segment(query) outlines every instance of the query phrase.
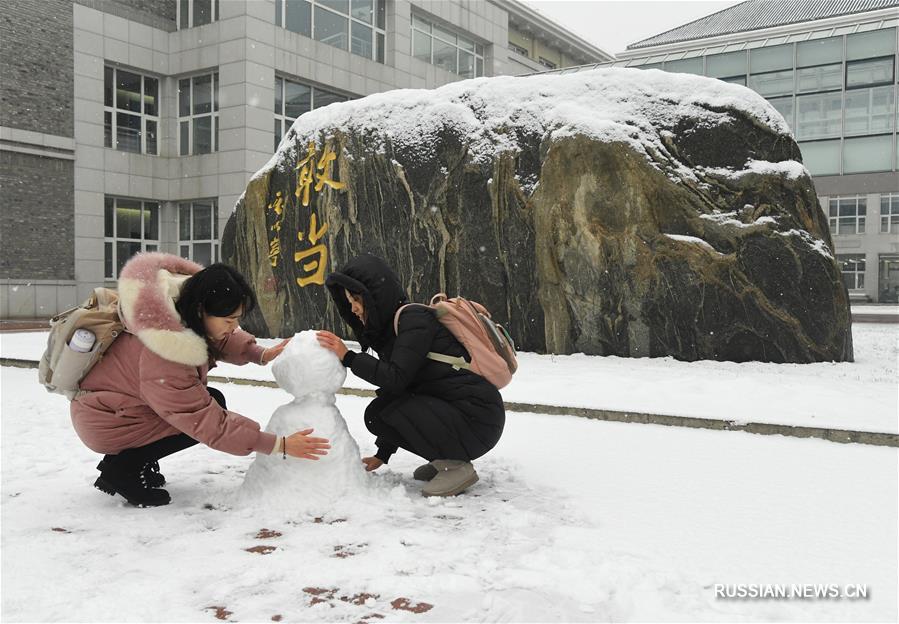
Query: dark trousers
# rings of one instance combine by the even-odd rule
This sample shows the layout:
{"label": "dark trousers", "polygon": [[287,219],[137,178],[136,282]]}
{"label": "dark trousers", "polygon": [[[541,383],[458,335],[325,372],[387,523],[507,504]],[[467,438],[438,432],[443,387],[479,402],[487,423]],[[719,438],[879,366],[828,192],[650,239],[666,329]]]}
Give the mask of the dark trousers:
{"label": "dark trousers", "polygon": [[[140,470],[147,464],[198,444],[199,442],[186,434],[182,433],[161,439],[144,446],[125,450],[115,455],[104,455],[104,463],[108,466],[126,472],[136,472]],[[210,394],[222,408],[226,408],[226,401],[224,395],[218,390],[214,388],[207,388]]]}
{"label": "dark trousers", "polygon": [[504,420],[502,405],[498,405],[494,413],[485,411],[483,423],[468,417],[448,402],[436,397],[420,394],[408,394],[397,396],[381,396],[373,400],[366,409],[364,419],[366,426],[376,437],[377,457],[387,464],[390,456],[400,447],[431,462],[436,459],[449,459],[471,461],[487,453],[498,441],[502,432]]}

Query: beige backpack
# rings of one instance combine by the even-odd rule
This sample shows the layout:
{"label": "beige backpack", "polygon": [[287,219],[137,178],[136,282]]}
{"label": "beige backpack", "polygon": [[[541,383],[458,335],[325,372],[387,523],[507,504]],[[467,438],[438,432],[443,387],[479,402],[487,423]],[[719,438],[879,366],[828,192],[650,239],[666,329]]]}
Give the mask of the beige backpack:
{"label": "beige backpack", "polygon": [[[99,287],[95,289],[89,298],[80,306],[61,313],[50,320],[50,332],[46,349],[40,360],[39,367],[39,380],[49,392],[61,394],[72,400],[80,390],[79,384],[122,331],[124,327],[119,315],[117,290]],[[87,329],[95,335],[95,341],[92,348],[86,352],[75,351],[69,344],[75,332],[80,329]]]}
{"label": "beige backpack", "polygon": [[481,304],[461,297],[449,298],[442,292],[432,297],[429,305],[421,304],[407,304],[398,309],[394,318],[394,332],[398,333],[399,316],[409,306],[421,306],[434,310],[438,320],[460,341],[471,356],[471,363],[462,358],[431,352],[426,355],[429,359],[451,365],[455,369],[465,369],[484,377],[499,389],[508,385],[517,369],[517,363],[514,343],[504,327],[492,321],[489,311]]}

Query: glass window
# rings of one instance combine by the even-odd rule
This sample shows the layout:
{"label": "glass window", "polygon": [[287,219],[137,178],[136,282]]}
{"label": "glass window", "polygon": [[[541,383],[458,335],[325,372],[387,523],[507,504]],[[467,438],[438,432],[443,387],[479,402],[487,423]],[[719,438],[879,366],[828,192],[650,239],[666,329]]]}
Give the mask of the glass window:
{"label": "glass window", "polygon": [[698,57],[699,58],[685,59],[665,62],[663,66],[665,71],[675,73],[688,73],[702,75],[703,71],[703,62],[702,57]]}
{"label": "glass window", "polygon": [[839,175],[840,171],[840,139],[836,140],[809,142],[799,144],[804,164],[812,175]]}
{"label": "glass window", "polygon": [[208,265],[218,260],[219,250],[217,209],[217,199],[179,203],[179,238],[178,243],[180,256],[203,265]]}
{"label": "glass window", "polygon": [[865,259],[864,254],[837,254],[837,262],[840,264],[842,276],[846,288],[850,290],[864,289]]}
{"label": "glass window", "polygon": [[321,108],[333,103],[347,101],[347,97],[342,95],[321,89],[315,87],[313,103],[315,109]]}
{"label": "glass window", "polygon": [[810,139],[834,137],[840,136],[842,108],[841,106],[842,94],[838,92],[797,96],[797,108],[796,135],[798,139]]}
{"label": "glass window", "polygon": [[179,155],[193,155],[210,153],[218,150],[218,93],[218,74],[207,74],[179,80]]}
{"label": "glass window", "polygon": [[104,146],[130,152],[152,154],[157,154],[158,96],[158,79],[111,67],[104,67]]}
{"label": "glass window", "polygon": [[301,115],[311,110],[312,88],[306,85],[290,81],[284,81],[285,91],[285,105],[283,113],[288,118],[295,119]]}
{"label": "glass window", "polygon": [[373,30],[369,26],[353,21],[351,24],[351,53],[367,58],[373,58]]}
{"label": "glass window", "polygon": [[838,90],[842,88],[843,67],[841,63],[824,65],[808,68],[802,68],[797,70],[797,92],[801,93],[810,92],[832,90]]}
{"label": "glass window", "polygon": [[104,200],[104,275],[106,279],[116,279],[120,270],[133,255],[141,251],[158,250],[160,225],[159,202],[145,202],[135,199],[117,198],[106,196]]}
{"label": "glass window", "polygon": [[761,95],[766,96],[774,96],[792,93],[794,89],[794,72],[791,68],[790,70],[779,71],[760,74],[754,74],[749,77],[748,86]]}
{"label": "glass window", "polygon": [[316,5],[314,15],[314,38],[330,45],[346,50],[348,47],[348,19]]}
{"label": "glass window", "polygon": [[759,48],[754,49],[750,51],[750,73],[761,73],[789,69],[793,69],[793,44],[779,46]]}
{"label": "glass window", "polygon": [[745,75],[747,72],[746,51],[740,51],[723,54],[711,55],[706,57],[706,75],[718,78],[741,75]]}
{"label": "glass window", "polygon": [[311,37],[312,27],[312,21],[311,6],[309,2],[305,0],[285,0],[286,8],[286,19],[285,23],[287,29],[305,36]]}
{"label": "glass window", "polygon": [[843,37],[829,37],[831,38],[820,39],[798,43],[797,46],[797,67],[807,67],[826,64],[841,63],[843,56]]}
{"label": "glass window", "polygon": [[372,0],[352,0],[351,5],[351,16],[355,19],[364,22],[368,24],[372,24],[373,12],[373,4]]}
{"label": "glass window", "polygon": [[219,0],[177,0],[178,6],[178,29],[185,29],[204,25],[219,20]]}
{"label": "glass window", "polygon": [[846,69],[846,85],[847,89],[864,86],[870,86],[882,84],[891,84],[893,80],[894,58],[883,58],[872,60],[848,62]]}
{"label": "glass window", "polygon": [[136,112],[141,113],[141,76],[133,73],[122,70],[116,70],[116,107],[121,110]]}
{"label": "glass window", "polygon": [[435,24],[418,15],[412,14],[411,40],[413,57],[437,66],[466,78],[484,76],[484,47],[469,36],[457,33],[445,27]]}
{"label": "glass window", "polygon": [[884,303],[899,303],[899,255],[893,254],[881,254],[879,257],[878,301]]}
{"label": "glass window", "polygon": [[891,193],[889,194],[883,194],[880,201],[881,229],[881,233],[899,233],[899,193]]}
{"label": "glass window", "polygon": [[794,128],[794,121],[793,117],[794,109],[794,105],[792,96],[769,99],[769,103],[782,115],[790,128]]}
{"label": "glass window", "polygon": [[457,48],[454,44],[446,42],[435,37],[433,40],[434,47],[433,54],[433,64],[447,71],[455,73],[458,71],[457,60]]}
{"label": "glass window", "polygon": [[276,26],[282,26],[283,16],[283,0],[275,0],[275,22]]}
{"label": "glass window", "polygon": [[891,170],[892,135],[882,135],[882,136],[850,138],[844,139],[843,158],[843,174],[870,172],[887,171]]}
{"label": "glass window", "polygon": [[894,88],[889,86],[848,91],[845,98],[844,117],[844,135],[878,134],[891,132],[894,118]]}
{"label": "glass window", "polygon": [[349,12],[349,0],[316,0],[317,3],[328,8],[341,13],[346,14]]}
{"label": "glass window", "polygon": [[896,50],[896,28],[890,28],[870,32],[847,35],[846,49],[847,61],[870,58],[895,54]]}
{"label": "glass window", "polygon": [[431,45],[432,39],[429,35],[422,32],[417,29],[413,29],[413,50],[412,52],[414,57],[431,64]]}
{"label": "glass window", "polygon": [[832,233],[836,235],[857,234],[865,232],[866,202],[865,196],[857,196],[837,197],[829,199],[828,212],[829,226]]}

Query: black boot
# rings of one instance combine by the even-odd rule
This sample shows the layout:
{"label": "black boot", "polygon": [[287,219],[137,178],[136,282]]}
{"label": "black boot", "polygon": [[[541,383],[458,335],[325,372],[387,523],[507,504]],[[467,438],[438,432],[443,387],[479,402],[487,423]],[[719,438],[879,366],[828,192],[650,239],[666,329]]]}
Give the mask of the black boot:
{"label": "black boot", "polygon": [[160,471],[160,467],[158,461],[152,461],[144,466],[141,471],[141,475],[146,485],[151,488],[158,488],[164,486],[166,483],[166,478]]}
{"label": "black boot", "polygon": [[[151,488],[158,488],[166,485],[166,477],[161,473],[158,461],[153,461],[144,465],[140,472],[141,477],[146,485]],[[105,460],[101,460],[96,469],[102,472],[106,466]]]}
{"label": "black boot", "polygon": [[94,487],[110,495],[120,494],[131,504],[138,507],[149,507],[165,505],[171,501],[170,496],[167,490],[149,487],[142,477],[141,471],[130,472],[118,469],[105,460],[97,467],[101,470],[101,474],[94,483]]}

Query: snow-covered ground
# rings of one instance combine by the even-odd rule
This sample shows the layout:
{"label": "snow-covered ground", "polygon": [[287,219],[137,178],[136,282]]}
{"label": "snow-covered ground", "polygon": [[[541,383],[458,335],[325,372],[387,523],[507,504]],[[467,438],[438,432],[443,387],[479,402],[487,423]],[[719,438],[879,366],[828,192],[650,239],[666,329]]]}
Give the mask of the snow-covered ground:
{"label": "snow-covered ground", "polygon": [[[453,499],[423,499],[410,475],[418,460],[401,450],[388,465],[370,476],[374,488],[370,498],[348,501],[320,516],[285,518],[267,510],[233,508],[231,498],[253,458],[230,456],[197,446],[162,461],[173,503],[165,508],[136,509],[91,488],[97,456],[81,445],[68,422],[66,401],[37,387],[34,370],[2,368],[2,620],[7,621],[216,621],[216,614],[234,621],[406,621],[885,621],[897,620],[897,449],[817,440],[594,421],[572,417],[511,413],[500,445],[476,464],[482,479],[467,494]],[[866,584],[868,600],[716,600],[714,584]],[[290,397],[281,390],[220,384],[233,409],[263,422]],[[364,454],[374,450],[361,419],[366,400],[343,395],[337,402]],[[862,389],[843,399],[848,407]]]}
{"label": "snow-covered ground", "polygon": [[[782,364],[717,362],[713,361],[682,362],[669,358],[626,358],[577,355],[554,356],[519,353],[520,368],[512,383],[501,392],[507,402],[544,404],[717,419],[891,433],[899,433],[899,365],[899,324],[853,324],[855,363]],[[0,334],[0,351],[3,357],[38,360],[46,345],[46,332]],[[222,365],[212,370],[212,375],[273,381],[268,367]],[[373,388],[350,373],[345,385],[354,388]]]}

